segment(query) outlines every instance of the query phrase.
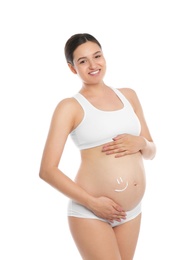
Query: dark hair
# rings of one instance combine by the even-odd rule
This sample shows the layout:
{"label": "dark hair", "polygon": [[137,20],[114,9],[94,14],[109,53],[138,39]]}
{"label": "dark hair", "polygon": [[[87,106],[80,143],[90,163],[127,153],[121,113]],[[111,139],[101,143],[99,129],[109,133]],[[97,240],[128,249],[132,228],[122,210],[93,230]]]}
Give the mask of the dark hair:
{"label": "dark hair", "polygon": [[73,35],[67,40],[67,41],[64,48],[64,51],[67,63],[71,63],[73,66],[73,54],[76,48],[80,45],[89,41],[96,43],[100,48],[102,48],[101,45],[95,37],[87,33],[81,33]]}

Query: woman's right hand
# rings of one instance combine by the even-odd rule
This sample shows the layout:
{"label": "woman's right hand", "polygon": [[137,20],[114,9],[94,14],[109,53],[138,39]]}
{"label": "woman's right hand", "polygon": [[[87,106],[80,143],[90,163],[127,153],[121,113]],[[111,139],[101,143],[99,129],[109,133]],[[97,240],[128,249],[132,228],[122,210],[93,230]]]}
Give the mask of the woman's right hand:
{"label": "woman's right hand", "polygon": [[107,197],[101,196],[102,197],[94,198],[93,198],[92,202],[89,206],[89,209],[97,216],[101,218],[103,218],[109,221],[110,222],[117,221],[121,222],[121,219],[125,219],[126,218],[126,214],[124,210],[116,203],[111,199]]}

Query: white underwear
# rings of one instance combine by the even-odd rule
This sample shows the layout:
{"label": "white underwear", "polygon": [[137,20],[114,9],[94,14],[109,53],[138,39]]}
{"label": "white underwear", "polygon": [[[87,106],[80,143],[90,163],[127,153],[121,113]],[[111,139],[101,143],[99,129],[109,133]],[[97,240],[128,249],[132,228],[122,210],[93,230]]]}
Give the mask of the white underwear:
{"label": "white underwear", "polygon": [[103,221],[108,223],[113,227],[120,225],[133,219],[138,216],[141,212],[141,203],[138,204],[135,208],[131,210],[126,212],[126,219],[121,219],[121,222],[117,221],[115,221],[112,223],[109,221],[105,219],[97,217],[94,213],[82,205],[77,203],[72,200],[69,200],[68,207],[67,215],[79,218],[84,218],[95,219]]}

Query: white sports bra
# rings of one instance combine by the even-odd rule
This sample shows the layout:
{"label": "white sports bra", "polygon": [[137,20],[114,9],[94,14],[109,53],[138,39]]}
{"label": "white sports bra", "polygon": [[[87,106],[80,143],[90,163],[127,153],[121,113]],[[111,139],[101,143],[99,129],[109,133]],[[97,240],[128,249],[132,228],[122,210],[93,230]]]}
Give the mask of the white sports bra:
{"label": "white sports bra", "polygon": [[112,111],[106,111],[100,110],[95,107],[81,94],[77,93],[74,97],[80,104],[84,111],[84,116],[81,122],[71,133],[71,137],[75,144],[80,150],[95,147],[106,143],[112,141],[112,138],[116,137],[117,135],[126,133],[137,136],[140,134],[141,128],[140,122],[128,100],[125,97],[118,89],[112,88],[112,89],[120,99],[123,104],[123,108],[118,110]]}

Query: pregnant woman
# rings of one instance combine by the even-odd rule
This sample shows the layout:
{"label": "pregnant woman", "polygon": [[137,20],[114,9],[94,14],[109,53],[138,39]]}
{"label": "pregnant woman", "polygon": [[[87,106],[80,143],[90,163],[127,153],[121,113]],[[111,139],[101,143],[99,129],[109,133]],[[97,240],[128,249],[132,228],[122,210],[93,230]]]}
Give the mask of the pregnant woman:
{"label": "pregnant woman", "polygon": [[[106,63],[101,45],[96,38],[88,33],[72,35],[65,44],[65,56],[70,70],[81,79],[82,85],[79,91],[75,96],[64,99],[57,105],[53,115],[41,162],[40,173],[41,178],[69,198],[68,216],[70,231],[83,260],[133,260],[140,229],[141,217],[141,204],[145,189],[145,175],[143,159],[154,159],[156,149],[144,117],[143,111],[135,91],[129,88],[115,88],[106,85],[103,80],[106,72]],[[81,161],[75,180],[72,180],[64,173],[58,167],[69,134],[80,151]]]}

